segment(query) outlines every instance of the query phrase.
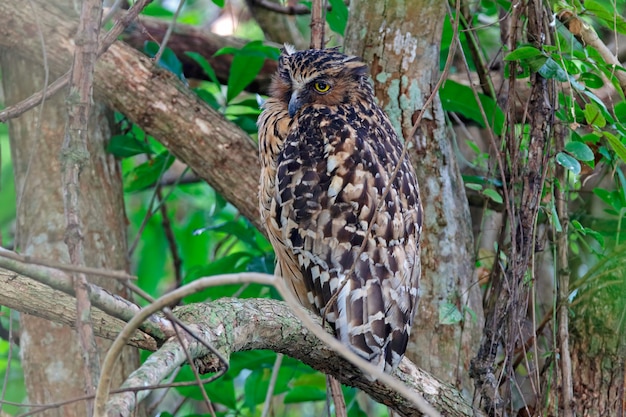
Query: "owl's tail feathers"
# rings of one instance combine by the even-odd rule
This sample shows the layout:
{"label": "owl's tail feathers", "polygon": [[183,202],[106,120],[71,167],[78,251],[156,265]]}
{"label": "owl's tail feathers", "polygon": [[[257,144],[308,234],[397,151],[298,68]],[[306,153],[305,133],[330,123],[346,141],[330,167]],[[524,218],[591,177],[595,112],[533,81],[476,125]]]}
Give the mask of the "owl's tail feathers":
{"label": "owl's tail feathers", "polygon": [[[337,298],[337,313],[335,323],[337,338],[346,346],[382,371],[388,373],[393,372],[404,355],[408,341],[408,330],[404,323],[398,323],[398,314],[402,315],[397,306],[385,307],[383,292],[379,280],[367,280],[363,286],[356,280],[349,280],[341,289]],[[370,381],[376,379],[369,377]]]}

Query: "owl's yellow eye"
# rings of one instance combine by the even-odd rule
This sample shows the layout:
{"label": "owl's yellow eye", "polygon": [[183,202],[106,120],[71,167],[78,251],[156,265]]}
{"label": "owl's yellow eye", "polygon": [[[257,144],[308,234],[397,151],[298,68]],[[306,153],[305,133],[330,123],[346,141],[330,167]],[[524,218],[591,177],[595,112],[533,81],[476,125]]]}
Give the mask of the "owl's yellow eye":
{"label": "owl's yellow eye", "polygon": [[317,92],[321,93],[325,93],[329,91],[330,89],[330,85],[324,82],[315,82],[314,87]]}

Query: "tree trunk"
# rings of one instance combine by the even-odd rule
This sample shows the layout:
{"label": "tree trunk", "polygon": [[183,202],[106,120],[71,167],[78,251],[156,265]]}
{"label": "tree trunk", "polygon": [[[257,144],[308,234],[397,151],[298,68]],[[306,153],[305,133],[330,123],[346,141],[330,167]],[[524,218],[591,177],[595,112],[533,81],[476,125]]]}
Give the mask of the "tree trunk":
{"label": "tree trunk", "polygon": [[[473,282],[473,240],[469,210],[463,184],[450,141],[451,131],[446,128],[443,112],[438,96],[424,109],[425,102],[433,92],[439,77],[439,48],[441,40],[441,31],[446,10],[445,3],[420,0],[388,0],[384,1],[355,2],[351,9],[345,42],[347,52],[361,56],[370,65],[377,98],[403,137],[411,140],[409,152],[419,180],[424,211],[424,222],[421,245],[422,251],[422,275],[420,285],[420,302],[407,356],[418,365],[448,382],[467,390],[472,386],[468,376],[469,362],[480,338],[482,322],[482,304],[480,290]],[[476,321],[468,316],[458,324],[448,325],[440,323],[440,307],[450,302],[461,311],[469,307],[476,315]],[[410,138],[413,126],[422,108],[425,113],[416,134]]]}
{"label": "tree trunk", "polygon": [[[17,230],[16,247],[20,252],[37,258],[68,262],[68,252],[64,242],[65,226],[64,208],[61,190],[61,165],[59,157],[67,119],[65,108],[65,90],[46,102],[43,108],[38,107],[9,122],[9,131],[16,186],[17,206]],[[113,157],[105,153],[105,143],[111,135],[112,115],[103,105],[95,104],[91,113],[89,143],[90,163],[81,174],[80,201],[84,227],[85,259],[89,266],[120,270],[128,269],[126,242],[126,222],[124,210],[120,167]],[[83,396],[85,392],[82,353],[75,332],[67,327],[22,313],[20,332],[22,363],[30,403],[45,404]],[[44,72],[41,57],[36,64],[4,51],[0,57],[0,63],[7,106],[14,104],[43,88]],[[117,369],[116,381],[121,382],[126,375],[138,366],[138,351],[129,348]],[[56,409],[51,409],[39,415],[52,416],[85,416],[85,402],[78,402]],[[93,282],[125,297],[129,295],[116,280],[97,279]],[[100,352],[105,352],[110,342],[99,340]],[[54,80],[59,74],[51,74],[50,81]]]}

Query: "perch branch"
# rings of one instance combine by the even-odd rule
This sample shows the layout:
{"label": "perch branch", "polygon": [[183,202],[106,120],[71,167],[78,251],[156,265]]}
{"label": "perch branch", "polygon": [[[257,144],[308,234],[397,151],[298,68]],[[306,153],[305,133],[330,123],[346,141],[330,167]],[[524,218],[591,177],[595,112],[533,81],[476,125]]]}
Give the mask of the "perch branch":
{"label": "perch branch", "polygon": [[[334,353],[333,349],[341,350],[343,346],[329,334],[311,333],[302,322],[321,330],[315,318],[299,307],[294,312],[284,303],[273,300],[221,300],[213,303],[189,305],[174,310],[176,316],[195,330],[205,343],[201,343],[189,335],[185,336],[203,355],[191,355],[198,360],[211,353],[206,344],[212,346],[225,357],[236,351],[255,349],[271,349],[299,359],[324,373],[334,375],[343,383],[355,386],[367,392],[379,401],[385,401],[406,416],[421,415],[413,403],[404,399],[391,387],[398,384],[389,380],[390,375],[382,375],[376,383],[371,383],[357,368]],[[29,276],[39,278],[46,274],[66,282],[65,286],[70,293],[72,289],[70,278],[61,271],[35,265],[22,264],[17,261],[0,257],[0,304],[24,313],[37,315],[46,319],[71,326],[75,324],[75,301],[72,297],[38,282]],[[444,415],[455,416],[471,416],[471,409],[456,389],[442,383],[407,361],[402,363],[395,376],[400,379],[413,397],[417,391],[430,403]],[[98,308],[93,309],[94,329],[97,336],[112,339],[120,333],[123,324],[120,320],[111,317]],[[154,340],[135,330],[129,344],[151,350],[157,349]],[[130,305],[128,301],[110,295],[94,286],[90,290],[94,307],[104,298],[116,299],[120,303]],[[149,380],[142,380],[141,386],[156,385],[169,373],[166,363],[161,363],[163,369]],[[248,282],[245,275],[227,276],[224,281],[230,284]],[[271,276],[256,274],[265,284],[275,284],[275,279]],[[131,304],[125,317],[136,317],[137,307]],[[219,277],[204,278],[212,285],[220,284]],[[175,293],[164,301],[169,303],[181,293]],[[171,342],[176,340],[172,332],[167,332]],[[140,368],[133,376],[137,379],[141,373]],[[138,386],[128,380],[126,385]],[[150,321],[159,316],[151,315]],[[225,326],[234,326],[227,331]],[[143,321],[142,328],[147,326]]]}

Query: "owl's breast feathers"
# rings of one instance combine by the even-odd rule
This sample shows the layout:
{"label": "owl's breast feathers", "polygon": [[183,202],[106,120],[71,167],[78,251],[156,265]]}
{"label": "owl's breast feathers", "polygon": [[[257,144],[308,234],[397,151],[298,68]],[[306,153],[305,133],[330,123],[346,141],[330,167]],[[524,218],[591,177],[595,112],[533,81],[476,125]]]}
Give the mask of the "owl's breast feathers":
{"label": "owl's breast feathers", "polygon": [[[261,215],[277,255],[277,273],[285,277],[302,303],[317,312],[333,325],[339,339],[357,353],[387,371],[395,368],[405,351],[417,301],[417,289],[420,275],[419,240],[422,218],[418,187],[414,172],[406,157],[401,159],[402,146],[384,113],[374,105],[341,106],[333,108],[314,104],[306,107],[293,120],[285,115],[286,109],[283,103],[269,99],[259,122],[259,142],[263,165],[260,195]],[[337,291],[339,295],[331,306],[326,305]],[[400,160],[400,167],[395,178],[391,176]]]}

